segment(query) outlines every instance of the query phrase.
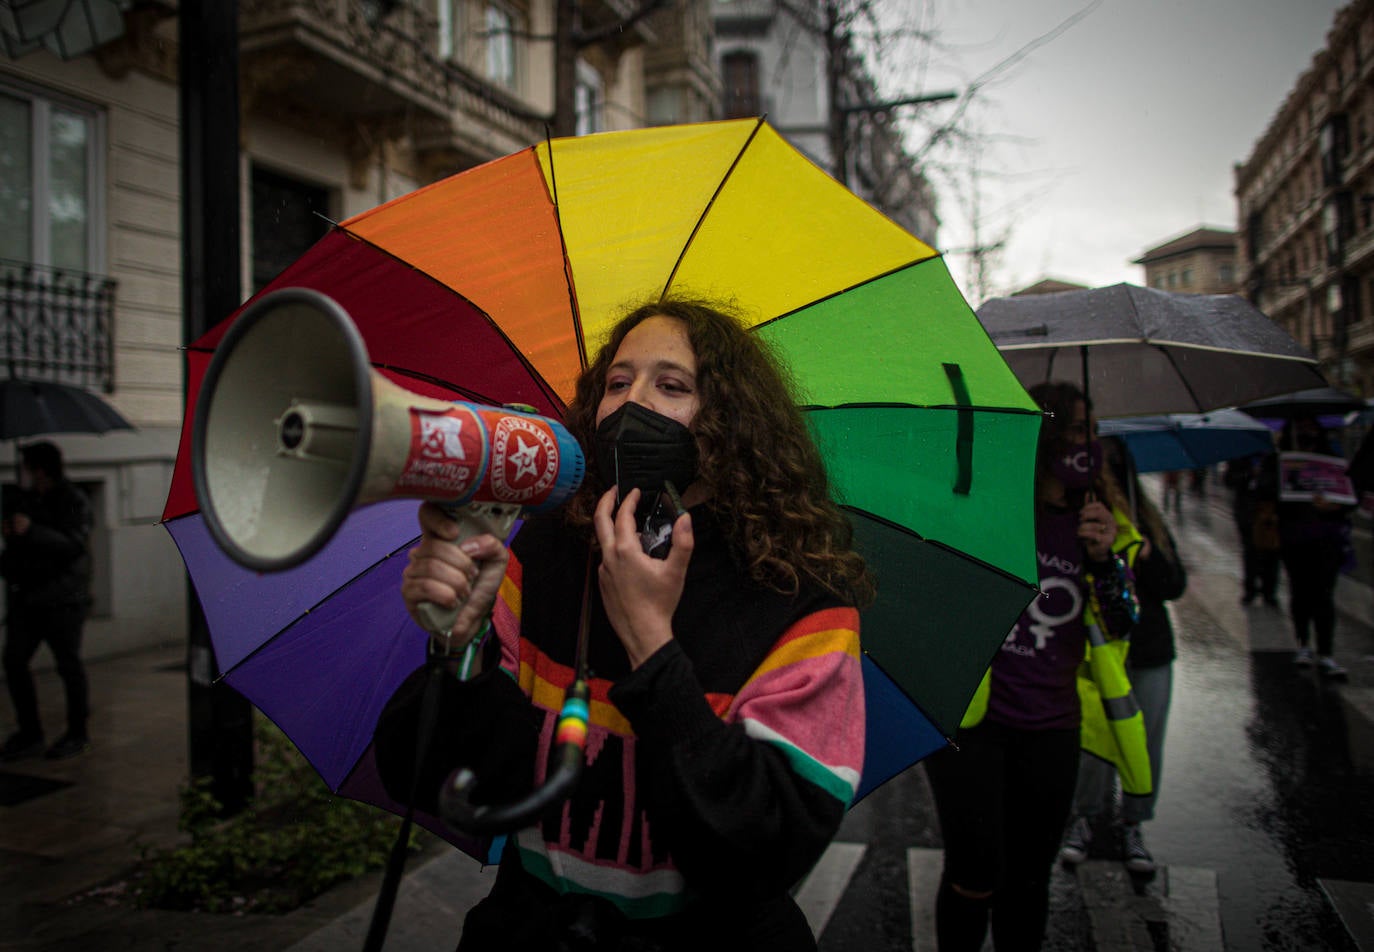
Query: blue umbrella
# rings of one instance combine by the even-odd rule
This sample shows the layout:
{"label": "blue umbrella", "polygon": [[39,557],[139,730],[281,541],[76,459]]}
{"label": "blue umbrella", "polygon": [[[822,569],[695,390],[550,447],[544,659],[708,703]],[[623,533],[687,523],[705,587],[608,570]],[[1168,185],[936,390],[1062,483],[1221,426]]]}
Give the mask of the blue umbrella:
{"label": "blue umbrella", "polygon": [[1099,435],[1118,437],[1127,445],[1137,472],[1142,473],[1196,469],[1234,458],[1272,452],[1275,448],[1271,429],[1248,414],[1235,410],[1219,410],[1204,414],[1177,414],[1104,420],[1099,423]]}

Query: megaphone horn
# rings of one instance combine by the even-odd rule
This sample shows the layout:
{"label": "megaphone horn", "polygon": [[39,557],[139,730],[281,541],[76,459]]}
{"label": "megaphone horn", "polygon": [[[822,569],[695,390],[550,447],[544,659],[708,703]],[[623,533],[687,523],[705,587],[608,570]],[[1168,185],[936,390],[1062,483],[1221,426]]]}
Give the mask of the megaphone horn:
{"label": "megaphone horn", "polygon": [[372,369],[363,339],[346,311],[329,296],[304,287],[272,291],[249,306],[231,326],[210,361],[195,408],[192,435],[192,475],[199,504],[214,541],[237,563],[257,571],[279,571],[302,563],[328,543],[353,508],[395,496],[426,499],[468,509],[484,507],[502,516],[490,528],[509,527],[520,512],[554,508],[575,493],[584,475],[585,459],[578,443],[560,422],[530,411],[428,397],[403,388]]}

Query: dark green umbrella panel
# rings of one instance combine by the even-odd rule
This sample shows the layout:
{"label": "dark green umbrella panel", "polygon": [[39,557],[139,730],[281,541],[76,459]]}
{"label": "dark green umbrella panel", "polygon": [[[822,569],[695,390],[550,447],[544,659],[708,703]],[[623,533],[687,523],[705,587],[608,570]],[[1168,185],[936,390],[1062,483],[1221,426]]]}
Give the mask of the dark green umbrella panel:
{"label": "dark green umbrella panel", "polygon": [[896,271],[761,326],[756,331],[781,353],[793,370],[840,501],[849,508],[862,549],[878,579],[879,598],[863,617],[863,649],[948,737],[953,735],[966,705],[998,646],[1034,593],[1036,578],[1033,506],[1034,462],[1041,415],[964,302],[942,259],[935,256]]}

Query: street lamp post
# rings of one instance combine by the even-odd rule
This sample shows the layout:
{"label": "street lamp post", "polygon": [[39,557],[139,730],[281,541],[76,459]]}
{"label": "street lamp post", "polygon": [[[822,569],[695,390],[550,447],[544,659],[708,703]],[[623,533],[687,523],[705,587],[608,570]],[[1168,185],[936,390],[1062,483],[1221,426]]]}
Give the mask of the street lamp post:
{"label": "street lamp post", "polygon": [[[183,342],[195,341],[215,321],[231,313],[241,302],[239,137],[238,0],[182,4],[179,13],[182,236]],[[205,617],[194,588],[188,580],[188,716],[189,766],[192,777],[210,777],[212,793],[227,816],[239,812],[253,796],[252,709],[248,701],[219,679]]]}

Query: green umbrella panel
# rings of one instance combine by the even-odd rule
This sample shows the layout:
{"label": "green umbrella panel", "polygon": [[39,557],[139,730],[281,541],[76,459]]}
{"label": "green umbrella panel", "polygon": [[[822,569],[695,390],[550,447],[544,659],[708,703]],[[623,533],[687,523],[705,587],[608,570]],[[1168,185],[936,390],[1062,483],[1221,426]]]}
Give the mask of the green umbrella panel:
{"label": "green umbrella panel", "polygon": [[827,464],[836,497],[849,509],[860,548],[878,580],[879,596],[862,618],[864,651],[949,738],[996,650],[1036,591],[1033,504],[1034,464],[1041,414],[975,318],[940,258],[931,258],[842,292],[756,329],[790,365]]}

